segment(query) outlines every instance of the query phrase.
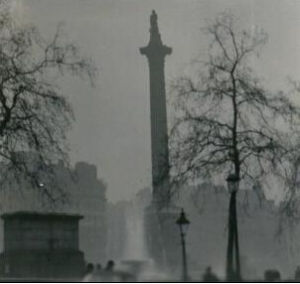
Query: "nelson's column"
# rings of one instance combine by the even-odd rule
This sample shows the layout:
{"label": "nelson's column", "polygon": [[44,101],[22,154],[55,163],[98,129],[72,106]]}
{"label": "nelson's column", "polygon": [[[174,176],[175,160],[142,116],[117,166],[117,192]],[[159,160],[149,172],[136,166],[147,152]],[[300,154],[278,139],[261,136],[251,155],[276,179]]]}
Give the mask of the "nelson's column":
{"label": "nelson's column", "polygon": [[169,268],[174,268],[180,255],[178,251],[178,234],[175,222],[179,212],[178,208],[171,205],[170,200],[169,167],[168,133],[164,69],[165,56],[171,54],[172,49],[163,44],[160,35],[157,22],[157,14],[153,10],[150,19],[150,39],[147,46],[140,48],[140,53],[148,58],[150,85],[150,103],[151,125],[151,144],[152,166],[152,202],[150,206],[145,209],[145,230],[147,238],[147,246],[149,254],[160,267]]}

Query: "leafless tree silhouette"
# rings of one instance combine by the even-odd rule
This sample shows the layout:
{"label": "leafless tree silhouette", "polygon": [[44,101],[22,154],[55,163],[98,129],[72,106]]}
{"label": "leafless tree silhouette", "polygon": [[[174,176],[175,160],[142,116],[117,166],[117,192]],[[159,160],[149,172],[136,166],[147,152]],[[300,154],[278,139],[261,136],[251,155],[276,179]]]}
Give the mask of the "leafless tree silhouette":
{"label": "leafless tree silhouette", "polygon": [[[286,180],[289,174],[286,169],[290,167],[292,157],[296,156],[299,131],[300,108],[293,101],[288,93],[272,93],[264,88],[251,67],[251,60],[265,43],[267,39],[265,32],[254,29],[248,31],[239,29],[233,17],[227,14],[223,14],[214,20],[205,30],[210,38],[211,42],[208,61],[201,65],[202,71],[196,76],[187,76],[177,79],[173,85],[173,89],[177,96],[175,108],[177,115],[176,121],[170,135],[170,159],[173,182],[178,183],[207,179],[216,180],[221,178],[225,182],[226,177],[231,173],[247,188],[258,187],[263,190],[273,186],[274,182],[279,185],[277,189],[289,189]],[[231,202],[235,203],[236,192],[231,192]]]}
{"label": "leafless tree silhouette", "polygon": [[56,33],[51,40],[45,40],[34,26],[17,25],[7,9],[2,9],[0,16],[0,141],[1,182],[5,182],[8,178],[15,178],[24,182],[24,178],[43,193],[51,201],[61,198],[63,193],[59,190],[55,193],[55,185],[44,186],[41,182],[41,174],[49,180],[52,174],[51,163],[60,159],[67,160],[66,132],[69,128],[73,118],[72,108],[67,100],[60,92],[59,88],[51,82],[51,75],[58,73],[62,75],[67,74],[89,79],[92,84],[95,75],[96,69],[90,60],[82,57],[79,53],[76,45],[67,41],[62,32],[62,27],[58,26]]}

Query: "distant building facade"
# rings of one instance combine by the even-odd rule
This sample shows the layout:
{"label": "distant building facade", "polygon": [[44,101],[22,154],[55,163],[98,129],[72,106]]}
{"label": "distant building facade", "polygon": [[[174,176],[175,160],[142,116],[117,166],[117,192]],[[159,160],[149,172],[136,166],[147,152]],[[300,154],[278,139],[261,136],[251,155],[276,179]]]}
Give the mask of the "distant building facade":
{"label": "distant building facade", "polygon": [[[257,190],[248,190],[241,188],[237,197],[237,209],[239,213],[239,233],[241,241],[241,268],[243,279],[250,281],[257,279],[263,279],[265,270],[271,269],[275,269],[280,271],[282,277],[292,279],[296,268],[300,261],[300,248],[298,240],[300,235],[300,228],[299,223],[292,228],[286,223],[281,225],[283,230],[279,235],[280,222],[279,207],[274,201],[268,200]],[[226,239],[228,227],[228,201],[230,196],[226,188],[208,183],[204,183],[194,187],[187,187],[183,189],[178,197],[178,201],[185,210],[191,223],[186,238],[189,272],[192,279],[200,279],[199,271],[203,272],[210,265],[219,278],[224,279],[225,275],[226,252],[227,244]]]}
{"label": "distant building facade", "polygon": [[98,263],[103,263],[107,261],[106,251],[107,239],[107,213],[106,186],[103,181],[97,178],[97,170],[96,166],[83,162],[79,162],[75,164],[75,168],[68,175],[68,169],[64,169],[63,164],[57,165],[61,168],[57,171],[64,174],[61,175],[61,180],[66,180],[66,187],[70,197],[69,200],[69,204],[65,204],[62,208],[69,210],[70,213],[77,213],[83,215],[84,219],[80,223],[79,231],[80,243],[80,248],[84,251],[87,262]]}
{"label": "distant building facade", "polygon": [[5,277],[28,278],[32,279],[37,278],[63,279],[67,278],[72,279],[77,279],[82,277],[85,268],[84,255],[79,249],[79,233],[78,235],[79,221],[83,216],[75,215],[28,212],[15,212],[1,215],[4,222],[4,250],[0,257],[0,267],[1,275]]}
{"label": "distant building facade", "polygon": [[[84,216],[79,226],[79,247],[85,253],[86,262],[101,263],[107,260],[106,253],[107,230],[106,213],[106,186],[101,179],[97,178],[97,170],[96,166],[83,162],[79,162],[75,164],[74,168],[67,168],[62,161],[52,165],[55,175],[55,181],[60,187],[66,197],[64,202],[59,202],[53,206],[53,205],[44,202],[42,194],[43,188],[40,191],[33,189],[25,182],[21,185],[12,181],[6,184],[7,189],[0,191],[0,207],[2,213],[10,213],[18,211],[54,212],[58,213],[77,214]],[[41,186],[46,187],[50,186],[45,178],[41,182]],[[0,238],[0,249],[3,243]],[[0,236],[2,237],[1,229],[0,225]]]}

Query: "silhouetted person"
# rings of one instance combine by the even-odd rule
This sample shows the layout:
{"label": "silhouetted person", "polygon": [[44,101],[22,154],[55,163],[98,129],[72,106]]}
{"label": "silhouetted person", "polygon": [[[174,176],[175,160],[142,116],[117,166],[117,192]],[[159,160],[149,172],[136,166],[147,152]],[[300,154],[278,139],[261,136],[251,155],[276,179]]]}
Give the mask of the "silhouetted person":
{"label": "silhouetted person", "polygon": [[97,263],[99,264],[96,264],[96,269],[93,271],[92,276],[90,279],[91,282],[102,282],[102,274],[103,272],[101,264]]}
{"label": "silhouetted person", "polygon": [[92,279],[94,271],[94,265],[91,263],[89,263],[86,268],[86,270],[85,274],[83,278],[83,282],[90,282]]}
{"label": "silhouetted person", "polygon": [[114,270],[114,268],[115,264],[113,260],[109,260],[106,265],[105,269],[101,275],[102,275],[104,282],[115,282],[119,281],[118,277]]}
{"label": "silhouetted person", "polygon": [[300,266],[297,266],[295,273],[295,275],[294,279],[298,282],[300,282]]}
{"label": "silhouetted person", "polygon": [[266,270],[264,274],[264,280],[267,282],[274,282],[279,281],[281,280],[281,276],[279,271],[275,269],[268,269],[270,270]]}
{"label": "silhouetted person", "polygon": [[213,273],[211,268],[209,265],[206,269],[204,274],[203,275],[203,282],[218,282],[219,280],[217,276]]}
{"label": "silhouetted person", "polygon": [[114,270],[114,266],[115,264],[113,260],[109,260],[107,263],[105,270],[108,271],[113,271]]}

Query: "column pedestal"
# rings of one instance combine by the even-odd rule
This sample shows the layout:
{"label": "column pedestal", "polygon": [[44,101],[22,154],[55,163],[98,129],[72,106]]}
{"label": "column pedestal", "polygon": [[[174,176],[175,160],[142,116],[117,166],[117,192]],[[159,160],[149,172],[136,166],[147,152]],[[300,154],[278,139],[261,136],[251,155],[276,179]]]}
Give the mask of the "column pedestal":
{"label": "column pedestal", "polygon": [[180,235],[176,223],[180,210],[180,208],[171,205],[167,207],[158,210],[154,203],[145,209],[144,215],[145,221],[145,228],[146,242],[148,253],[155,263],[157,268],[165,272],[171,272],[180,271],[181,258],[180,241]]}

